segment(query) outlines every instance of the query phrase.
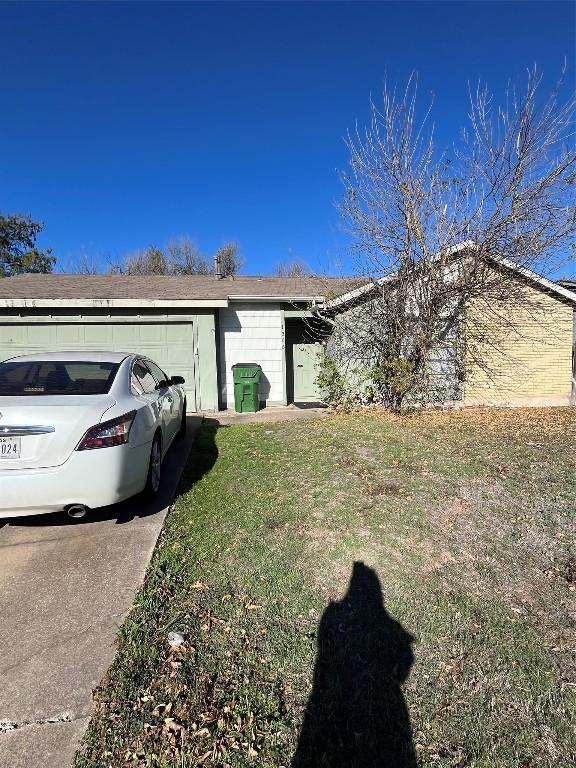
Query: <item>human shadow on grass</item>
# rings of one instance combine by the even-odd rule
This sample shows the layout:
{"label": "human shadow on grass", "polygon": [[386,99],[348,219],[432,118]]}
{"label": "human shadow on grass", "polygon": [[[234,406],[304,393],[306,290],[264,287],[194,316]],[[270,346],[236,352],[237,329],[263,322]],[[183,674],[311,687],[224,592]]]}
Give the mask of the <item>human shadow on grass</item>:
{"label": "human shadow on grass", "polygon": [[408,676],[413,662],[412,637],[385,609],[380,583],[376,572],[361,562],[355,561],[347,593],[341,601],[333,602],[326,608],[319,625],[317,654],[312,691],[307,706],[297,749],[292,761],[292,768],[416,768],[417,764],[409,716],[401,686]]}
{"label": "human shadow on grass", "polygon": [[120,526],[137,518],[146,518],[157,514],[170,505],[175,497],[187,493],[195,483],[211,470],[218,458],[218,450],[215,437],[218,430],[224,428],[214,418],[205,418],[193,439],[175,440],[164,458],[162,466],[162,482],[158,495],[152,500],[146,499],[140,494],[117,504],[90,510],[87,515],[79,520],[72,520],[64,513],[39,515],[12,519],[10,523],[15,526],[30,527],[55,526],[88,525],[106,520],[115,520]]}

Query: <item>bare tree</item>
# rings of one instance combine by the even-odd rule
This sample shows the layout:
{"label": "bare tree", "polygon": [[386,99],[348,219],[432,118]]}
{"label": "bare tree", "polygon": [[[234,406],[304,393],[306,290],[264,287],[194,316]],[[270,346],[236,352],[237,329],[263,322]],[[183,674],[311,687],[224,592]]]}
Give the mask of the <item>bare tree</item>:
{"label": "bare tree", "polygon": [[279,262],[276,266],[276,275],[282,277],[306,277],[312,275],[312,271],[306,262],[296,259],[285,262]]}
{"label": "bare tree", "polygon": [[[214,275],[213,259],[203,255],[193,241],[186,236],[168,243],[165,249],[152,245],[146,249],[135,252],[118,261],[109,262],[109,273],[114,274],[137,275]],[[236,275],[242,267],[243,261],[239,253],[239,245],[229,242],[220,247],[217,253],[220,259],[222,276],[227,277]]]}
{"label": "bare tree", "polygon": [[[336,368],[364,370],[373,399],[397,410],[407,401],[445,398],[434,385],[434,367],[449,359],[461,362],[464,355],[486,370],[490,365],[486,349],[499,345],[499,335],[509,333],[517,315],[506,310],[513,304],[531,313],[541,311],[511,267],[545,273],[553,271],[571,247],[576,229],[574,200],[575,158],[573,135],[574,95],[561,103],[562,82],[540,103],[541,75],[534,69],[529,72],[523,92],[510,88],[505,106],[496,108],[488,90],[479,87],[470,94],[470,125],[450,149],[438,151],[431,122],[432,104],[419,118],[416,77],[411,78],[404,92],[399,95],[385,87],[381,104],[371,103],[371,122],[365,130],[348,136],[350,171],[341,175],[345,190],[340,210],[352,238],[356,271],[370,282],[369,290],[361,292],[349,311],[336,316],[329,352]],[[474,318],[462,333],[463,317],[474,309]]]}
{"label": "bare tree", "polygon": [[118,274],[133,275],[162,275],[170,273],[170,265],[163,251],[156,246],[152,245],[145,249],[128,255],[122,263],[113,266],[111,271]]}
{"label": "bare tree", "polygon": [[240,254],[238,244],[234,242],[227,242],[218,249],[215,256],[219,261],[221,273],[223,277],[232,277],[238,274],[243,265],[244,261]]}
{"label": "bare tree", "polygon": [[208,275],[213,273],[213,267],[209,259],[202,254],[194,242],[187,237],[182,238],[169,242],[166,248],[167,252],[167,259],[170,269],[170,274],[191,275]]}
{"label": "bare tree", "polygon": [[86,275],[94,275],[99,274],[101,270],[95,258],[83,250],[75,259],[70,262],[62,264],[59,260],[58,265],[58,271],[69,274]]}

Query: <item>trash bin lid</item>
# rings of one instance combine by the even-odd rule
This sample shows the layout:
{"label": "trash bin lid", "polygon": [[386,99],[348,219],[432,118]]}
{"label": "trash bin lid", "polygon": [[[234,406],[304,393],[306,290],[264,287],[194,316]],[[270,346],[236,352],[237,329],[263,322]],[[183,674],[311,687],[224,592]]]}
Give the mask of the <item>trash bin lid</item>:
{"label": "trash bin lid", "polygon": [[256,368],[261,370],[261,365],[256,363],[237,363],[233,365],[232,364],[232,369],[239,368]]}

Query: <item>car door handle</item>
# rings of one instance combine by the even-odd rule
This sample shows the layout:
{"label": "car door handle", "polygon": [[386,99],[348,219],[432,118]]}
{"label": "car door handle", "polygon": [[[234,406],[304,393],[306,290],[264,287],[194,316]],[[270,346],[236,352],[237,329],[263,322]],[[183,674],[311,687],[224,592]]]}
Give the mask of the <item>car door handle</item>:
{"label": "car door handle", "polygon": [[303,366],[303,364],[297,364],[297,365],[298,368],[302,368]]}

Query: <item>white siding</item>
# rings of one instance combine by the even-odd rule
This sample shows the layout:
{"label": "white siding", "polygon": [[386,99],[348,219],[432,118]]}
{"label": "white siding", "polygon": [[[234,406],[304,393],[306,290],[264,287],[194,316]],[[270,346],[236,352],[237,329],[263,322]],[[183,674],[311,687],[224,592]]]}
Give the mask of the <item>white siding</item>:
{"label": "white siding", "polygon": [[278,305],[270,304],[238,304],[232,308],[220,309],[220,355],[222,394],[222,401],[229,407],[234,407],[234,392],[232,374],[232,367],[235,363],[248,362],[260,364],[263,372],[260,389],[260,399],[277,404],[285,403],[284,351],[283,321],[282,312]]}

